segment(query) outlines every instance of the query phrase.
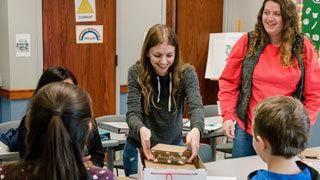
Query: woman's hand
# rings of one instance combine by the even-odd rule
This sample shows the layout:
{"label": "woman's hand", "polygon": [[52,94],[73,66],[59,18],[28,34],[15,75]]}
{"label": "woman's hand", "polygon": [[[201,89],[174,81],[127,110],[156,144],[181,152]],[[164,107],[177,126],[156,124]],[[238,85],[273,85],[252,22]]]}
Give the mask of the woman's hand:
{"label": "woman's hand", "polygon": [[198,128],[194,128],[187,134],[186,139],[186,144],[190,146],[191,146],[192,154],[190,158],[188,159],[188,163],[191,163],[193,159],[197,156],[199,148],[200,136],[200,132]]}
{"label": "woman's hand", "polygon": [[153,154],[152,154],[150,149],[151,147],[150,139],[151,137],[151,132],[148,128],[144,127],[141,127],[140,130],[140,135],[141,143],[144,154],[147,159],[148,160],[152,160],[154,159]]}
{"label": "woman's hand", "polygon": [[227,120],[223,122],[223,131],[225,135],[226,136],[230,138],[234,138],[235,137],[234,133],[235,129],[234,121],[231,119],[229,120]]}

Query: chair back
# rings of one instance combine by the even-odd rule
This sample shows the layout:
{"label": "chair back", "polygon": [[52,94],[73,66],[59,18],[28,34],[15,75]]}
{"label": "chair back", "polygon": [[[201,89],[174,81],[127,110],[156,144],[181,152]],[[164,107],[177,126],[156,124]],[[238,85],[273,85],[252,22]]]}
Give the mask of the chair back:
{"label": "chair back", "polygon": [[96,121],[99,125],[99,122],[126,122],[126,116],[124,115],[106,115],[104,116],[98,117],[97,116]]}
{"label": "chair back", "polygon": [[218,105],[207,105],[203,106],[204,109],[204,113],[205,117],[209,117],[218,116],[219,114],[218,109]]}
{"label": "chair back", "polygon": [[212,150],[211,146],[209,144],[201,143],[200,144],[198,153],[201,159],[204,163],[213,161],[213,157]]}
{"label": "chair back", "polygon": [[7,132],[10,128],[17,128],[19,126],[20,122],[19,120],[14,120],[16,121],[11,121],[5,122],[0,124],[0,134],[3,133]]}

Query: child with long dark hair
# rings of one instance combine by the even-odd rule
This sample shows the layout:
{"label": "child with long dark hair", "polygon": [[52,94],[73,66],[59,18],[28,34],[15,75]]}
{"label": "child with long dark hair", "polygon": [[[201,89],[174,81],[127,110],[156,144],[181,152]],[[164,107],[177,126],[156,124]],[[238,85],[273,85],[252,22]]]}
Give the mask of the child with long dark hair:
{"label": "child with long dark hair", "polygon": [[58,82],[54,83],[50,83],[38,90],[32,99],[29,110],[26,116],[27,136],[26,141],[27,149],[24,161],[12,164],[5,164],[0,167],[0,174],[1,178],[12,179],[67,179],[113,179],[112,173],[106,170],[94,166],[86,168],[83,161],[84,149],[93,125],[93,114],[91,100],[88,94],[77,86],[63,82]]}
{"label": "child with long dark hair", "polygon": [[[52,67],[45,70],[41,76],[36,87],[35,92],[36,93],[44,86],[50,83],[57,82],[66,82],[71,84],[78,85],[77,79],[70,70],[64,67],[60,66]],[[104,152],[100,138],[97,128],[94,128],[91,132],[89,139],[86,145],[89,155],[85,156],[84,159],[85,166],[94,166],[103,167],[104,163]],[[25,124],[25,115],[22,119],[18,129],[18,148],[20,156],[23,159],[26,153],[26,146],[25,142],[27,130]],[[93,120],[94,126],[96,126],[96,122]]]}

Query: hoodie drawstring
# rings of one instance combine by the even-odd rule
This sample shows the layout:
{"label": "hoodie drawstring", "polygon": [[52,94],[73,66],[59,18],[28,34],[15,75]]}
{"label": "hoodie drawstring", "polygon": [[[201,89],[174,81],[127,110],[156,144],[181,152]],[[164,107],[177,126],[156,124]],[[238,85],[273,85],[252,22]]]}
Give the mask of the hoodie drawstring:
{"label": "hoodie drawstring", "polygon": [[169,88],[169,93],[168,106],[168,110],[170,113],[171,109],[171,100],[172,86],[172,75],[170,71],[169,75],[170,79]]}
{"label": "hoodie drawstring", "polygon": [[157,76],[158,84],[158,93],[157,102],[160,102],[160,97],[161,87],[160,83],[159,76]]}

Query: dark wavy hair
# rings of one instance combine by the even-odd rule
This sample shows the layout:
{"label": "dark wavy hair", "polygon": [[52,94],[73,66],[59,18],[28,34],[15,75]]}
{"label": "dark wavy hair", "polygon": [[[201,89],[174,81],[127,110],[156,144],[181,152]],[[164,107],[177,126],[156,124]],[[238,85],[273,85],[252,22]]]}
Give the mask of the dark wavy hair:
{"label": "dark wavy hair", "polygon": [[68,79],[72,80],[73,84],[78,85],[78,81],[70,70],[64,67],[60,66],[55,66],[57,67],[50,67],[44,71],[39,80],[37,86],[35,90],[35,93],[43,86],[53,82],[59,82]]}
{"label": "dark wavy hair", "polygon": [[286,96],[276,96],[274,97],[270,97],[261,102],[257,104],[254,110],[253,132],[255,137],[259,135],[263,139],[267,140],[271,147],[271,154],[274,155],[283,156],[289,158],[295,156],[303,151],[307,146],[309,134],[310,124],[307,112],[302,104],[299,100],[292,97]]}
{"label": "dark wavy hair", "polygon": [[[280,46],[280,51],[281,55],[280,57],[282,66],[290,66],[294,65],[294,59],[292,51],[294,43],[298,37],[301,32],[299,26],[299,22],[296,7],[292,0],[264,0],[261,8],[258,14],[257,18],[257,22],[250,41],[247,54],[247,57],[251,57],[255,55],[256,49],[269,39],[269,36],[263,27],[262,18],[263,13],[265,6],[266,2],[272,1],[279,4],[281,12],[283,26],[282,33],[282,42]],[[303,49],[300,49],[297,55],[299,58],[303,59]]]}
{"label": "dark wavy hair", "polygon": [[23,165],[27,167],[31,167],[34,178],[39,179],[45,179],[49,177],[52,179],[88,179],[88,175],[82,159],[83,155],[83,150],[89,135],[89,122],[92,122],[93,116],[91,102],[91,100],[88,94],[77,86],[68,83],[60,82],[50,83],[39,89],[32,99],[30,106],[30,111],[27,116],[30,129],[28,132],[26,140],[28,150],[25,157],[25,161]]}

